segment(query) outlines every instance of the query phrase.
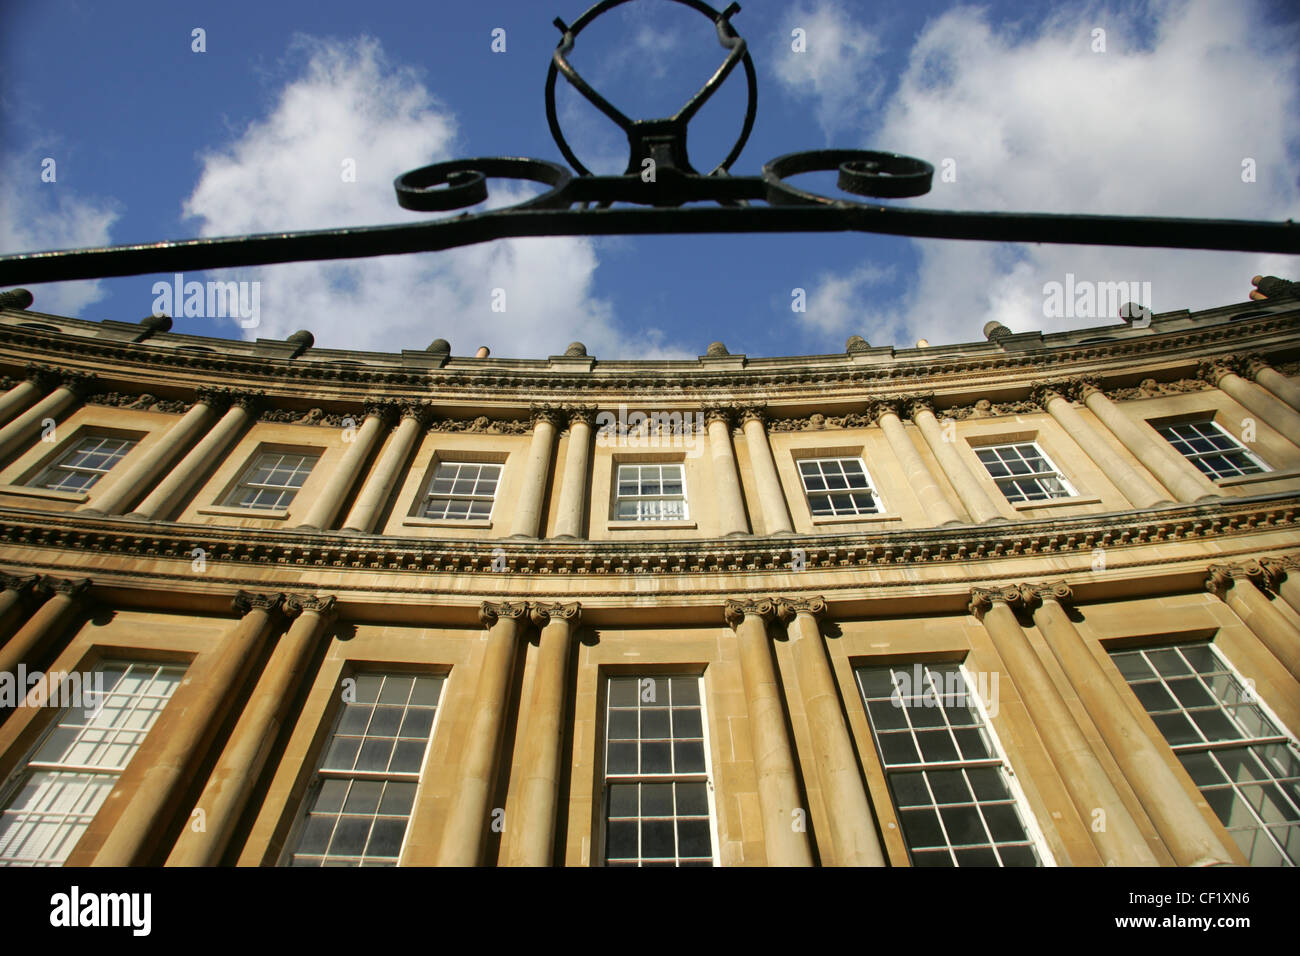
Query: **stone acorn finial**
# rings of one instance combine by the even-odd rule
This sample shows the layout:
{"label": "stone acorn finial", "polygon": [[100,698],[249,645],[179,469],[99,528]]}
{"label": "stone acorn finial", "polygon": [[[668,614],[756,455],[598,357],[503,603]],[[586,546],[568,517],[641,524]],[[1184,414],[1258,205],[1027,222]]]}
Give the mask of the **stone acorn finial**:
{"label": "stone acorn finial", "polygon": [[441,338],[437,338],[431,342],[429,346],[426,348],[426,352],[438,355],[449,355],[451,347],[449,342],[445,339]]}
{"label": "stone acorn finial", "polygon": [[26,310],[33,304],[34,298],[30,290],[19,288],[0,292],[0,308],[19,310]]}
{"label": "stone acorn finial", "polygon": [[846,342],[846,352],[850,353],[866,351],[870,348],[869,342],[860,335],[851,335]]}
{"label": "stone acorn finial", "polygon": [[576,341],[569,344],[564,353],[566,357],[585,357],[588,355],[585,345],[581,342]]}
{"label": "stone acorn finial", "polygon": [[709,344],[705,353],[707,357],[720,357],[730,355],[724,343],[720,341],[716,341]]}
{"label": "stone acorn finial", "polygon": [[987,340],[997,343],[1014,334],[1009,328],[995,320],[991,320],[984,325],[983,332]]}

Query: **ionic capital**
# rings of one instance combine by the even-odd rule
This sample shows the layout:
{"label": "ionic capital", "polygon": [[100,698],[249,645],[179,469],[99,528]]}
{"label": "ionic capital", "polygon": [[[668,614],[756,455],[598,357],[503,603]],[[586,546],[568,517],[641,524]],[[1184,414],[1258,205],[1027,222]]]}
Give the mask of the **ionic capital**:
{"label": "ionic capital", "polygon": [[542,629],[553,621],[564,621],[569,623],[575,629],[581,617],[581,605],[577,602],[563,603],[565,602],[547,603],[537,602],[528,605],[530,619],[537,628]]}
{"label": "ionic capital", "polygon": [[255,609],[262,610],[272,613],[281,607],[285,597],[283,593],[277,592],[267,592],[263,593],[240,590],[232,600],[232,608],[242,616]]}
{"label": "ionic capital", "polygon": [[92,582],[89,578],[67,579],[48,576],[43,576],[40,582],[40,587],[59,594],[63,594],[75,599],[84,596],[91,586]]}
{"label": "ionic capital", "polygon": [[27,575],[18,575],[7,573],[0,573],[0,590],[15,591],[21,596],[32,593],[40,582],[40,576],[35,574]]}
{"label": "ionic capital", "polygon": [[724,608],[724,617],[728,625],[735,629],[742,623],[746,616],[754,615],[760,618],[765,625],[774,619],[776,611],[774,602],[770,599],[760,599],[747,601],[726,600]]}
{"label": "ionic capital", "polygon": [[1071,588],[1063,581],[1024,584],[1019,587],[1022,603],[1026,606],[1032,608],[1050,599],[1063,606],[1073,603],[1073,596]]}
{"label": "ionic capital", "polygon": [[479,615],[480,622],[486,627],[491,628],[501,619],[518,621],[524,616],[528,609],[528,605],[524,602],[491,602],[485,601],[480,604]]}
{"label": "ionic capital", "polygon": [[325,596],[313,595],[308,596],[298,595],[290,595],[285,598],[284,607],[285,614],[290,617],[296,617],[303,612],[311,611],[316,613],[325,621],[333,620],[337,615],[337,608],[336,597],[332,595]]}
{"label": "ionic capital", "polygon": [[1233,586],[1238,570],[1231,565],[1225,564],[1218,564],[1209,566],[1205,583],[1206,590],[1224,600],[1228,590]]}
{"label": "ionic capital", "polygon": [[978,587],[971,588],[971,597],[968,607],[970,613],[982,622],[986,614],[996,603],[1001,603],[1013,609],[1023,603],[1023,597],[1020,586],[1012,585],[992,588]]}
{"label": "ionic capital", "polygon": [[817,596],[804,599],[779,598],[775,600],[775,613],[780,620],[786,624],[795,619],[801,613],[811,615],[815,620],[819,620],[826,615],[827,607],[824,597]]}

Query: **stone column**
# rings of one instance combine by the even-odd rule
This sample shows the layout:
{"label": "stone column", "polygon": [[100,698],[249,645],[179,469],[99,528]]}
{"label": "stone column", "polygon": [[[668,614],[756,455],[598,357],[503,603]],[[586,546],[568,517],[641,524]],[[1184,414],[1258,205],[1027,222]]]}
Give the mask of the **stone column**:
{"label": "stone column", "polygon": [[510,866],[549,866],[553,864],[554,842],[559,811],[559,783],[563,768],[562,744],[565,734],[564,718],[569,684],[569,660],[581,609],[578,603],[532,604],[529,612],[533,623],[540,629],[539,646],[527,715],[526,733],[522,750],[524,757],[517,805],[507,827],[504,863]]}
{"label": "stone column", "polygon": [[925,512],[930,516],[935,525],[941,526],[963,522],[944,495],[934,475],[916,450],[901,421],[896,400],[880,400],[871,407],[870,414],[881,428],[912,489]]}
{"label": "stone column", "polygon": [[1199,369],[1200,375],[1212,385],[1218,388],[1280,434],[1294,443],[1300,443],[1300,413],[1263,387],[1238,375],[1235,369],[1235,361],[1231,356],[1203,363]]}
{"label": "stone column", "polygon": [[781,485],[764,422],[766,417],[763,410],[755,407],[747,407],[741,410],[741,420],[762,509],[765,533],[769,535],[794,533],[785,495]]}
{"label": "stone column", "polygon": [[228,396],[223,390],[201,389],[194,404],[187,411],[148,452],[119,475],[110,474],[103,482],[104,488],[92,487],[88,501],[75,510],[81,512],[112,515],[121,514],[141,494],[151,489],[179,455],[193,443],[197,436],[210,428],[220,410],[226,407]]}
{"label": "stone column", "polygon": [[1296,612],[1300,614],[1300,556],[1293,555],[1270,558],[1263,558],[1258,561],[1263,576],[1269,587],[1282,597]]}
{"label": "stone column", "polygon": [[18,628],[23,619],[28,613],[37,596],[39,579],[38,575],[18,575],[0,572],[0,613],[0,642],[7,640]]}
{"label": "stone column", "polygon": [[477,866],[480,862],[492,811],[491,805],[498,773],[501,744],[516,652],[526,606],[521,603],[492,603],[484,601],[480,609],[480,620],[490,629],[472,703],[473,710],[465,736],[458,784],[448,811],[438,858],[439,866]]}
{"label": "stone column", "polygon": [[1068,395],[1073,383],[1050,383],[1034,387],[1034,398],[1057,422],[1130,502],[1137,508],[1149,508],[1159,504],[1172,504],[1169,498],[1140,476],[1083,418],[1074,407]]}
{"label": "stone column", "polygon": [[253,420],[255,411],[260,399],[260,393],[231,395],[231,403],[227,411],[215,425],[129,515],[140,520],[168,520],[204,473],[220,460]]}
{"label": "stone column", "polygon": [[315,649],[336,615],[334,596],[288,597],[284,606],[286,616],[296,619],[276,647],[232,733],[195,806],[203,811],[204,828],[199,832],[186,825],[166,862],[168,866],[214,866],[220,861],[282,726],[289,706],[301,688]]}
{"label": "stone column", "polygon": [[555,537],[582,538],[587,500],[587,473],[590,459],[591,431],[594,419],[594,408],[586,406],[573,406],[566,409],[569,422],[569,438],[559,497]]}
{"label": "stone column", "polygon": [[748,712],[748,717],[768,866],[813,866],[812,850],[806,828],[797,831],[795,811],[808,811],[801,798],[792,747],[786,729],[786,719],[766,626],[776,613],[773,602],[767,599],[754,601],[726,601],[724,618],[736,633]]}
{"label": "stone column", "polygon": [[160,752],[139,780],[139,785],[91,864],[97,867],[119,867],[145,864],[158,832],[169,823],[169,811],[205,756],[203,751],[229,713],[248,665],[262,647],[283,600],[283,594],[254,594],[240,591],[232,603],[243,618],[212,653],[212,660],[199,675],[188,673],[159,721],[168,735]]}
{"label": "stone column", "polygon": [[1271,366],[1261,355],[1251,355],[1246,358],[1244,367],[1248,375],[1257,383],[1295,409],[1300,410],[1300,384],[1293,379],[1283,375]]}
{"label": "stone column", "polygon": [[[982,588],[973,588],[970,613],[982,622],[1000,657],[1082,821],[1106,866],[1155,866],[1159,864],[1137,826],[1019,624],[1011,606],[1022,601],[1018,587]],[[1104,827],[1093,826],[1097,820],[1104,820]]]}
{"label": "stone column", "polygon": [[0,423],[6,423],[20,411],[29,407],[50,386],[51,370],[28,364],[26,371],[27,377],[0,396]]}
{"label": "stone column", "polygon": [[1252,562],[1245,565],[1223,564],[1210,565],[1205,588],[1225,602],[1296,679],[1300,681],[1300,634],[1252,580],[1252,575],[1264,583],[1259,564]]}
{"label": "stone column", "polygon": [[730,409],[720,406],[713,406],[704,409],[709,441],[712,466],[716,484],[716,505],[722,535],[748,534],[750,530],[745,514],[744,502],[731,438],[732,414]]}
{"label": "stone column", "polygon": [[391,494],[427,421],[428,408],[418,404],[403,405],[400,414],[400,422],[387,447],[363,486],[344,523],[343,530],[364,533],[372,533]]}
{"label": "stone column", "polygon": [[37,586],[53,593],[0,649],[0,673],[16,674],[19,663],[35,665],[43,650],[60,637],[82,610],[91,584],[89,579],[61,579],[46,576],[42,578]]}
{"label": "stone column", "polygon": [[998,510],[957,452],[955,442],[945,441],[933,411],[930,399],[920,397],[908,400],[912,417],[973,521],[977,523],[1008,520]]}
{"label": "stone column", "polygon": [[1021,590],[1024,599],[1033,606],[1033,620],[1061,666],[1067,678],[1178,865],[1183,866],[1232,865],[1233,853],[1220,839],[1193,797],[1161,755],[1168,750],[1163,740],[1153,739],[1115,688],[1062,606],[1073,599],[1069,588],[1063,581],[1057,583],[1025,586]]}
{"label": "stone column", "polygon": [[316,530],[331,530],[347,494],[357,481],[385,427],[391,422],[393,407],[382,403],[372,402],[366,405],[364,420],[353,436],[339,463],[331,473],[324,487],[314,501],[298,527]]}
{"label": "stone column", "polygon": [[560,411],[553,406],[533,405],[531,409],[533,432],[521,490],[514,513],[511,537],[537,538],[541,532],[544,519],[542,507],[554,449]]}
{"label": "stone column", "polygon": [[1094,382],[1081,382],[1079,394],[1085,404],[1115,436],[1121,444],[1182,502],[1192,502],[1220,497],[1222,493],[1216,488],[1207,488],[1199,471],[1172,448],[1169,443],[1148,425],[1138,425],[1121,412]]}
{"label": "stone column", "polygon": [[62,416],[95,386],[95,376],[77,372],[57,372],[57,386],[44,398],[0,429],[0,460],[8,459],[24,448],[34,436],[42,430],[44,421],[56,420]]}
{"label": "stone column", "polygon": [[886,866],[886,860],[873,824],[874,816],[864,784],[850,733],[845,721],[838,692],[818,624],[818,618],[826,612],[826,604],[820,596],[804,600],[777,598],[775,611],[786,626],[814,748],[814,754],[830,824],[829,838],[837,864],[843,866]]}

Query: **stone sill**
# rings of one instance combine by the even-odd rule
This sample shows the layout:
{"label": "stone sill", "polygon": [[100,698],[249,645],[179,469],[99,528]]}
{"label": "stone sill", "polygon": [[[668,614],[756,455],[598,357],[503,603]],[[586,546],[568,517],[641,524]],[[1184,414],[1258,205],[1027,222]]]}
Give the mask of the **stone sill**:
{"label": "stone sill", "polygon": [[261,519],[280,521],[286,520],[290,513],[285,509],[273,510],[244,508],[238,507],[213,505],[196,509],[196,514],[207,515]]}
{"label": "stone sill", "polygon": [[492,525],[491,520],[478,519],[466,520],[431,519],[414,517],[410,517],[402,520],[401,525],[405,527],[463,528],[472,529],[491,529]]}
{"label": "stone sill", "polygon": [[89,497],[86,492],[66,492],[29,486],[6,484],[8,485],[0,485],[0,494],[4,494],[78,503],[85,503]]}
{"label": "stone sill", "polygon": [[696,529],[697,523],[692,520],[677,520],[671,521],[649,520],[610,520],[606,526],[606,530],[649,530],[665,528],[674,529]]}
{"label": "stone sill", "polygon": [[1053,499],[1046,501],[1026,502],[1014,504],[1013,507],[1018,511],[1030,511],[1043,508],[1064,507],[1097,504],[1101,503],[1101,499],[1097,497],[1085,497],[1073,497]]}
{"label": "stone sill", "polygon": [[811,517],[811,524],[815,526],[841,524],[864,524],[898,522],[902,521],[901,515],[876,514],[863,516],[833,516]]}
{"label": "stone sill", "polygon": [[1221,487],[1227,487],[1269,481],[1290,479],[1300,477],[1300,470],[1290,470],[1286,471],[1273,471],[1218,480],[1216,484]]}

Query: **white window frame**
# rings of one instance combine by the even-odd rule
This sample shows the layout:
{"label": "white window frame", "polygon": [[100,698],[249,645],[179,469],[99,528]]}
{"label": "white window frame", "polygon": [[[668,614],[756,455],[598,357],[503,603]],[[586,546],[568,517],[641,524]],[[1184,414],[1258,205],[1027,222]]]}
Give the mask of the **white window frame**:
{"label": "white window frame", "polygon": [[[496,496],[500,489],[505,464],[499,462],[468,461],[457,459],[436,461],[422,495],[418,501],[414,517],[426,520],[473,523],[491,520],[495,509]],[[455,481],[460,480],[461,468],[480,468],[479,476],[475,478],[475,487],[484,480],[481,469],[496,468],[495,487],[491,495],[473,493],[461,494],[454,491]],[[471,503],[464,515],[445,514],[441,515],[430,515],[427,510],[431,501],[435,500],[466,501]],[[440,480],[439,473],[442,468],[453,468],[457,470],[451,478],[453,490],[445,493],[433,491],[435,483]],[[473,502],[488,501],[487,515],[474,515],[470,509]]]}
{"label": "white window frame", "polygon": [[[607,866],[607,840],[610,815],[610,784],[673,783],[704,783],[706,795],[712,866],[720,866],[720,846],[714,777],[710,743],[708,706],[703,675],[673,672],[641,674],[602,673],[600,679],[604,681],[599,760],[601,776],[598,796],[600,811],[595,837],[592,841],[593,855],[592,865]],[[639,689],[643,680],[696,680],[701,724],[701,738],[704,755],[704,771],[689,773],[610,773],[608,763],[610,703],[609,687],[611,679],[637,679]],[[643,866],[638,849],[638,867]]]}
{"label": "white window frame", "polygon": [[[251,462],[243,471],[224,501],[224,506],[256,513],[286,514],[321,459],[319,452],[289,450],[281,451],[263,448],[257,451]],[[299,458],[311,462],[303,474],[302,483],[298,485],[277,485],[260,482],[255,484],[249,480],[255,472],[264,467],[268,459],[278,459],[282,462],[287,458]],[[273,507],[242,503],[241,499],[246,492],[253,490],[279,492],[281,496]],[[286,500],[283,496],[286,492],[290,494]],[[277,466],[272,465],[272,474]],[[295,466],[295,475],[300,466]]]}
{"label": "white window frame", "polygon": [[[796,458],[795,464],[800,483],[811,518],[821,522],[880,516],[886,513],[885,503],[873,480],[863,458],[859,455],[823,455],[823,456]],[[841,473],[843,473],[842,462],[855,462],[860,466],[867,484],[865,488],[826,489],[810,491],[807,486],[807,478],[803,471],[803,464],[818,464],[820,476],[825,477],[825,471],[819,466],[824,462],[834,462],[841,465]],[[868,511],[858,510],[856,504],[853,511],[841,513],[819,514],[813,507],[813,496],[825,497],[829,503],[831,495],[838,494],[866,493],[872,500],[874,508]]]}
{"label": "white window frame", "polygon": [[[614,470],[614,504],[612,520],[619,522],[677,522],[690,520],[690,514],[684,462],[629,461],[616,463]],[[641,468],[660,468],[660,486],[663,482],[663,469],[676,468],[680,477],[681,495],[666,495],[661,493],[657,495],[622,495],[621,490],[623,483],[623,470],[632,468],[638,469],[637,486],[639,491],[642,486]],[[631,516],[621,514],[621,506],[624,501],[662,504],[671,501],[681,501],[681,514],[638,514]]]}
{"label": "white window frame", "polygon": [[[40,470],[36,478],[27,485],[46,490],[74,494],[84,494],[92,488],[136,447],[139,439],[91,431],[73,437],[66,448],[48,465]],[[106,467],[97,468],[68,464],[70,460],[80,455],[94,453],[94,449],[82,449],[88,442],[97,442],[100,448],[104,442],[122,442],[123,446],[120,451],[115,453]],[[50,482],[56,472],[68,472],[74,474],[89,474],[94,476],[88,484],[77,488],[62,488]]]}
{"label": "white window frame", "polygon": [[[1168,442],[1172,449],[1196,468],[1198,472],[1210,480],[1216,482],[1254,475],[1267,473],[1273,470],[1210,416],[1183,421],[1150,422],[1161,438]],[[1198,428],[1210,427],[1221,437],[1227,439],[1233,447],[1205,452],[1182,451],[1163,430],[1174,429],[1180,426],[1192,426]],[[1234,465],[1238,470],[1236,474],[1211,474],[1201,467],[1200,462],[1204,459],[1218,456],[1227,457],[1233,455],[1242,455],[1259,470],[1253,471],[1241,471],[1240,466]],[[1175,436],[1184,441],[1188,440],[1180,436]]]}
{"label": "white window frame", "polygon": [[[1014,505],[1037,505],[1079,497],[1078,491],[1037,441],[1032,439],[1025,441],[1006,441],[981,444],[973,448],[986,476],[995,483],[1009,504]],[[1015,448],[1022,462],[1025,456],[1018,450],[1026,446],[1032,447],[1037,456],[1043,460],[1050,470],[1016,475],[994,476],[989,469],[989,463],[980,458],[980,452]],[[1043,478],[1058,481],[1067,494],[1057,495],[1048,494],[1046,498],[1029,498],[1016,488],[1017,498],[1011,498],[1007,486],[1019,481],[1034,481],[1042,491],[1047,491],[1042,482]],[[997,458],[1002,461],[1000,453]]]}

